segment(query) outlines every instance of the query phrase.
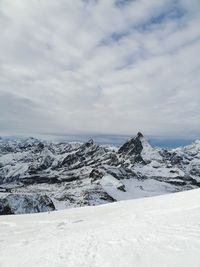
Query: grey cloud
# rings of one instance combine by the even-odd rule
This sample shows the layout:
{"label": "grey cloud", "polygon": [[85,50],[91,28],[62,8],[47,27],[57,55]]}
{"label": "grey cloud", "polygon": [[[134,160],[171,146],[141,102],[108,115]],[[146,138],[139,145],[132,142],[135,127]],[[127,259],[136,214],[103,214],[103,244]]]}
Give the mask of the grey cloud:
{"label": "grey cloud", "polygon": [[[197,0],[188,1],[184,0],[138,1],[118,1],[117,7],[115,1],[71,1],[65,0],[53,1],[19,0],[14,2],[10,0],[1,0],[0,5],[0,25],[1,29],[0,56],[0,110],[1,114],[0,125],[0,134],[9,133],[55,133],[62,134],[67,133],[133,134],[139,130],[149,135],[178,136],[197,136],[200,132],[200,127],[198,121],[200,110],[198,105],[200,80],[200,63],[198,55],[200,47],[199,18],[200,9]],[[181,15],[177,14],[173,16],[168,13],[175,7],[185,12]],[[164,14],[168,14],[166,19],[158,19]]]}

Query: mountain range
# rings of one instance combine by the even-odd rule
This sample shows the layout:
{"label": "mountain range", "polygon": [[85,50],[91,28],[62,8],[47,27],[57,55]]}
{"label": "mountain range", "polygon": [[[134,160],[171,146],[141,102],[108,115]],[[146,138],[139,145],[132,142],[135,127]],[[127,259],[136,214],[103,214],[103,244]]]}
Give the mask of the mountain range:
{"label": "mountain range", "polygon": [[158,195],[198,188],[200,185],[200,141],[198,140],[187,146],[173,149],[159,148],[151,146],[142,133],[138,133],[136,136],[130,139],[118,148],[110,145],[97,145],[92,139],[84,143],[74,142],[48,142],[33,138],[12,140],[10,139],[0,138],[0,214],[13,214],[43,212],[72,207],[99,205],[117,201]]}

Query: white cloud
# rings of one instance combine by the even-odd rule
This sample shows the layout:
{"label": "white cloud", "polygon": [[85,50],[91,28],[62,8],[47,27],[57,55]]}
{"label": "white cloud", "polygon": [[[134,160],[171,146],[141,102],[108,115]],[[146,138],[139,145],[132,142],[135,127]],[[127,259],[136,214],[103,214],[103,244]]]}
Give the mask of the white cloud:
{"label": "white cloud", "polygon": [[33,134],[97,133],[132,134],[139,130],[148,135],[199,137],[200,127],[198,122],[200,115],[199,101],[200,97],[200,61],[198,55],[200,47],[200,5],[198,0],[165,0],[157,1],[153,0],[121,1],[117,6],[114,0],[89,1],[83,0],[72,1],[68,0],[49,1],[41,0],[0,0],[0,25],[1,31],[0,52],[0,134],[18,134],[22,133]]}

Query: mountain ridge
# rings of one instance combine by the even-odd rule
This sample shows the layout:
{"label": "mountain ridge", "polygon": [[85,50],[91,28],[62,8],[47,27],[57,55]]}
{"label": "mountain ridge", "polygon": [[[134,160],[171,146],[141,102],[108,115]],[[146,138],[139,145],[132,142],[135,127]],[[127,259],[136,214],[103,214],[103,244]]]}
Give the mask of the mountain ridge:
{"label": "mountain ridge", "polygon": [[[200,186],[200,141],[198,140],[187,146],[174,149],[164,149],[151,146],[142,133],[138,132],[136,136],[130,139],[118,148],[97,144],[91,139],[85,143],[75,142],[70,143],[43,141],[39,139],[31,138],[23,140],[6,140],[0,139],[0,214],[5,214],[5,210],[8,210],[8,196],[15,198],[16,194],[21,196],[21,210],[12,209],[13,204],[9,204],[9,210],[13,213],[23,213],[28,210],[26,207],[26,195],[35,199],[37,194],[39,194],[41,203],[37,202],[34,212],[45,211],[44,204],[53,202],[54,208],[59,209],[61,205],[63,208],[90,205],[98,205],[120,200],[151,196],[186,190],[196,188]],[[32,208],[29,212],[33,212]]]}

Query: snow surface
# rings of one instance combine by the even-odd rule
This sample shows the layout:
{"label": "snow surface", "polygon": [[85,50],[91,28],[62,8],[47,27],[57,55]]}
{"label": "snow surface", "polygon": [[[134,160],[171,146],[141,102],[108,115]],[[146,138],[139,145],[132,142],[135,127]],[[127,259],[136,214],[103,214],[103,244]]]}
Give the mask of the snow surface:
{"label": "snow surface", "polygon": [[110,204],[100,206],[79,208],[40,214],[3,216],[0,217],[0,267],[54,266],[57,267],[124,267],[180,267],[200,267],[200,189],[190,191],[149,198],[117,202]]}
{"label": "snow surface", "polygon": [[143,137],[141,138],[140,138],[143,148],[141,154],[142,157],[146,162],[154,160],[158,161],[162,161],[162,158],[160,154],[159,155],[159,150],[155,148],[152,147],[147,140]]}

